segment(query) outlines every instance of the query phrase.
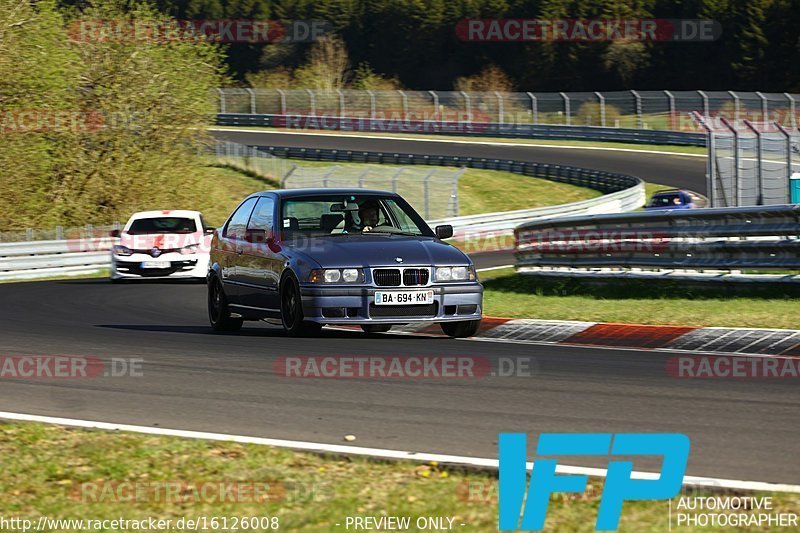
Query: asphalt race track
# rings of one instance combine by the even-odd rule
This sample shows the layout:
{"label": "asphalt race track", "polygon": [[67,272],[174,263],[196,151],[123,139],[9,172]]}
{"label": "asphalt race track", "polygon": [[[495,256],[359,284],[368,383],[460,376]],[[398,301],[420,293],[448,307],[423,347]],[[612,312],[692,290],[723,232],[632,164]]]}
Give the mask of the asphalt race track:
{"label": "asphalt race track", "polygon": [[[144,376],[28,380],[4,379],[0,385],[0,410],[79,419],[340,444],[345,434],[357,435],[356,446],[496,458],[497,432],[528,432],[531,446],[539,432],[678,432],[688,434],[693,445],[687,474],[755,481],[795,483],[800,479],[800,465],[793,457],[800,434],[796,418],[800,402],[793,380],[680,380],[668,376],[664,367],[671,353],[503,343],[394,335],[365,336],[359,332],[324,330],[323,339],[288,339],[274,326],[251,323],[238,335],[212,335],[206,321],[205,285],[181,283],[137,283],[116,285],[100,279],[1,284],[0,336],[5,354],[142,358]],[[534,371],[530,376],[463,379],[329,379],[289,378],[273,373],[273,365],[281,356],[372,355],[482,356],[491,360],[530,361]],[[606,458],[561,458],[563,464],[604,467]],[[659,471],[659,463],[636,461],[634,469]]]}
{"label": "asphalt race track", "polygon": [[445,140],[438,142],[347,136],[348,135],[308,134],[301,135],[277,133],[267,131],[254,133],[217,131],[213,134],[219,139],[254,146],[278,146],[405,153],[517,160],[566,165],[635,175],[650,182],[690,189],[705,194],[706,187],[705,170],[705,158],[624,151],[570,149],[547,147],[453,143]]}

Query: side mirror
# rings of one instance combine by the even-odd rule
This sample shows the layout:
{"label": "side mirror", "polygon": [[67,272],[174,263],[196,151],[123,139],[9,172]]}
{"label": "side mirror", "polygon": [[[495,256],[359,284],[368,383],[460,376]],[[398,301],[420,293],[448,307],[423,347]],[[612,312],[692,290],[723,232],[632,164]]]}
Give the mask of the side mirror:
{"label": "side mirror", "polygon": [[445,239],[453,237],[453,229],[452,225],[439,225],[435,227],[435,233],[438,239]]}
{"label": "side mirror", "polygon": [[119,238],[121,234],[120,230],[118,229],[114,229],[109,232],[109,236],[113,238]]}
{"label": "side mirror", "polygon": [[217,228],[211,227],[205,227],[204,229],[204,233],[207,235],[213,235],[216,229]]}

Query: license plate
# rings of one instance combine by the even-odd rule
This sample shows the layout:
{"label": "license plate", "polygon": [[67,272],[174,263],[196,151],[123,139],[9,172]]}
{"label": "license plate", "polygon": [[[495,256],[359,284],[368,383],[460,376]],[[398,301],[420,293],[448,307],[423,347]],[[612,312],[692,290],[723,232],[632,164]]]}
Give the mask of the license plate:
{"label": "license plate", "polygon": [[374,295],[374,301],[375,305],[422,305],[434,303],[434,290],[426,290],[424,291],[376,291]]}
{"label": "license plate", "polygon": [[141,268],[146,268],[161,269],[170,267],[170,261],[145,261],[141,263]]}

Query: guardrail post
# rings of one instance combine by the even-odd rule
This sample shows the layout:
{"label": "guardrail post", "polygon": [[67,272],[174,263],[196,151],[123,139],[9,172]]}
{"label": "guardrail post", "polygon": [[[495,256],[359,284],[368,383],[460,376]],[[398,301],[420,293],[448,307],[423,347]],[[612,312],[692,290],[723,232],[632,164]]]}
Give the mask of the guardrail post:
{"label": "guardrail post", "polygon": [[734,161],[734,201],[735,207],[739,207],[741,198],[740,193],[740,186],[741,188],[739,166],[740,166],[739,143],[738,131],[735,128],[725,117],[720,117],[721,122],[733,133]]}
{"label": "guardrail post", "polygon": [[408,99],[406,93],[402,90],[397,90],[400,95],[402,99],[402,104],[403,110],[404,120],[408,120],[408,116],[409,112],[408,107]]}
{"label": "guardrail post", "polygon": [[63,226],[58,225],[60,226],[56,226],[56,240],[62,240],[64,239]]}
{"label": "guardrail post", "polygon": [[498,123],[502,125],[504,122],[504,103],[502,95],[499,91],[495,91],[495,94],[498,100]]}
{"label": "guardrail post", "polygon": [[286,115],[287,106],[286,103],[286,96],[284,91],[280,89],[276,89],[280,97],[281,105],[281,115]]}
{"label": "guardrail post", "polygon": [[316,96],[314,92],[310,89],[306,89],[307,94],[308,93],[310,101],[311,113],[312,116],[316,116],[317,112],[316,111]]}
{"label": "guardrail post", "polygon": [[701,96],[703,103],[703,112],[704,116],[708,116],[710,115],[709,106],[709,100],[707,95],[704,91],[698,90],[697,93]]}
{"label": "guardrail post", "polygon": [[756,95],[761,99],[762,107],[762,122],[766,123],[768,119],[768,101],[766,97],[762,92],[756,91]]}
{"label": "guardrail post", "polygon": [[634,90],[630,90],[631,94],[635,97],[635,110],[637,118],[637,129],[643,129],[642,105],[641,98],[638,92]]}
{"label": "guardrail post", "polygon": [[797,126],[796,118],[796,103],[794,97],[788,93],[784,93],[784,96],[789,100],[790,110],[791,125],[793,128]]}
{"label": "guardrail post", "polygon": [[566,117],[566,125],[571,125],[570,99],[566,93],[560,91],[559,95],[563,98],[564,102],[564,109]]}
{"label": "guardrail post", "polygon": [[761,134],[750,121],[745,119],[743,122],[756,136],[757,164],[757,184],[758,188],[757,205],[763,205],[763,171],[762,148]]}
{"label": "guardrail post", "polygon": [[533,122],[534,125],[538,125],[538,104],[537,97],[531,92],[525,93],[528,95],[531,101],[531,106]]}
{"label": "guardrail post", "polygon": [[467,120],[470,122],[472,121],[472,115],[471,111],[470,98],[468,94],[464,91],[460,91],[465,103],[465,108]]}
{"label": "guardrail post", "polygon": [[226,113],[226,102],[225,93],[223,89],[217,89],[220,96],[220,113]]}
{"label": "guardrail post", "polygon": [[341,89],[336,89],[339,99],[339,113],[340,119],[344,118],[345,116],[345,102],[344,95]]}
{"label": "guardrail post", "polygon": [[729,93],[729,95],[733,98],[734,106],[734,119],[738,121],[740,114],[740,100],[739,96],[733,91],[731,90],[727,92]]}
{"label": "guardrail post", "polygon": [[432,100],[434,108],[434,115],[435,117],[439,110],[439,101],[438,94],[434,91],[429,89],[428,93],[432,96]]}
{"label": "guardrail post", "polygon": [[605,99],[603,95],[599,92],[594,93],[597,97],[599,102],[600,110],[600,125],[604,127],[606,126],[606,114]]}
{"label": "guardrail post", "polygon": [[787,167],[786,180],[787,184],[786,189],[786,194],[787,194],[785,203],[791,203],[791,186],[792,164],[792,136],[791,132],[785,129],[781,124],[776,121],[774,124],[785,137],[786,139],[786,169]]}
{"label": "guardrail post", "polygon": [[252,88],[248,88],[245,90],[249,93],[250,97],[250,113],[252,114],[256,114],[256,102],[255,93]]}

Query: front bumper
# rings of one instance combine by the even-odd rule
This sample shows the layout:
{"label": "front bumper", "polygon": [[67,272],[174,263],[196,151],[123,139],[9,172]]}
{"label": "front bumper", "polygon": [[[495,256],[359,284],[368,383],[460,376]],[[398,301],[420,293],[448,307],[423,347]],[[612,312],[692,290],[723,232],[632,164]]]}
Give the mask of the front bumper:
{"label": "front bumper", "polygon": [[[157,259],[145,254],[134,254],[130,256],[120,256],[112,254],[111,267],[111,279],[153,279],[176,278],[190,278],[205,279],[209,265],[209,254],[191,254],[185,255],[174,253],[160,255]],[[147,261],[168,261],[170,266],[163,268],[144,268],[142,264]]]}
{"label": "front bumper", "polygon": [[[482,285],[476,281],[466,283],[452,283],[415,287],[332,286],[328,287],[315,284],[301,284],[301,290],[304,318],[309,321],[332,325],[355,324],[402,324],[416,322],[439,322],[473,320],[480,319],[482,315]],[[374,306],[374,292],[392,290],[434,290],[434,304],[422,305]]]}

